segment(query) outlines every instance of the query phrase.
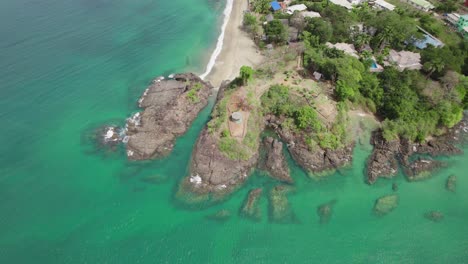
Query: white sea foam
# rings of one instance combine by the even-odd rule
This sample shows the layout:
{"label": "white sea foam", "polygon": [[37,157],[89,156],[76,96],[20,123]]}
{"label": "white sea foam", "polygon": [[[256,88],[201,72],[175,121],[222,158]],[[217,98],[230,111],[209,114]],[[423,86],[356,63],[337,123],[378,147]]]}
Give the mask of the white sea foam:
{"label": "white sea foam", "polygon": [[226,6],[224,12],[223,11],[224,16],[224,20],[221,28],[221,32],[218,38],[215,50],[214,51],[211,56],[206,68],[206,71],[202,74],[200,76],[201,79],[204,79],[212,70],[215,64],[217,58],[221,52],[223,47],[223,42],[225,34],[225,30],[227,26],[231,13],[233,6],[233,0],[227,0]]}

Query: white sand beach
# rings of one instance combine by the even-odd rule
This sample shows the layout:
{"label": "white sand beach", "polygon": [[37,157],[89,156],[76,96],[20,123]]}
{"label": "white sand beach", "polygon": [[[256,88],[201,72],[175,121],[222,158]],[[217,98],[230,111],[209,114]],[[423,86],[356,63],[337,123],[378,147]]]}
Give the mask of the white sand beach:
{"label": "white sand beach", "polygon": [[217,57],[213,68],[205,79],[211,82],[217,88],[223,80],[233,80],[238,74],[241,66],[245,65],[254,67],[262,62],[263,57],[251,38],[241,29],[244,11],[247,10],[247,0],[233,0],[233,4],[231,14],[225,30],[225,32],[222,49],[218,57]]}

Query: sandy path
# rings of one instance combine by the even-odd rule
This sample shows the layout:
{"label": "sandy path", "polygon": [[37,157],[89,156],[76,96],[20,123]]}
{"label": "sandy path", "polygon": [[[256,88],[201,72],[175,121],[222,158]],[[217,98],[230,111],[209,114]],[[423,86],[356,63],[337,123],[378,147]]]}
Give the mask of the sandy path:
{"label": "sandy path", "polygon": [[252,40],[241,28],[244,10],[247,10],[247,0],[233,0],[233,6],[230,18],[226,27],[222,50],[218,57],[212,70],[206,78],[209,81],[216,87],[220,85],[222,81],[227,79],[232,80],[237,77],[241,66],[245,65],[253,67],[260,64],[263,58]]}

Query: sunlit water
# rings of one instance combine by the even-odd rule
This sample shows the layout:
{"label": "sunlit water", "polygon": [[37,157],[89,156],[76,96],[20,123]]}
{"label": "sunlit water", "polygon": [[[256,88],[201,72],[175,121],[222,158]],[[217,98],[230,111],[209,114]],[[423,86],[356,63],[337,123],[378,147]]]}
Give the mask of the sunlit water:
{"label": "sunlit water", "polygon": [[[8,0],[0,2],[0,121],[2,125],[0,143],[0,263],[468,263],[468,202],[467,155],[448,158],[449,167],[439,170],[431,180],[410,184],[401,176],[369,186],[364,183],[365,161],[371,150],[369,143],[356,146],[353,165],[321,181],[311,180],[289,159],[296,190],[288,196],[298,222],[289,224],[276,224],[269,221],[267,192],[278,183],[257,172],[250,177],[246,185],[223,202],[210,207],[188,209],[177,202],[174,195],[178,183],[186,174],[192,148],[198,134],[209,117],[211,104],[200,115],[188,133],[179,139],[171,156],[163,160],[147,162],[127,162],[122,148],[115,151],[98,149],[91,139],[94,129],[103,124],[122,124],[125,118],[136,111],[136,101],[148,82],[155,76],[184,70],[203,71],[218,34],[225,2],[185,0],[162,1],[142,0],[65,0],[57,1]],[[240,217],[238,211],[250,188],[261,187],[265,189],[262,198],[262,221],[254,222]],[[375,199],[382,195],[392,193],[391,186],[394,181],[399,185],[400,204],[395,211],[384,217],[377,217],[371,212]],[[317,206],[331,200],[337,200],[330,224],[320,225],[316,211]],[[454,194],[444,190],[446,177],[452,174],[458,175],[458,192]],[[232,217],[225,222],[216,222],[205,217],[222,209],[230,210]],[[435,223],[422,217],[428,210],[440,210],[445,216],[443,222]],[[157,176],[157,180],[148,181],[151,176]]]}

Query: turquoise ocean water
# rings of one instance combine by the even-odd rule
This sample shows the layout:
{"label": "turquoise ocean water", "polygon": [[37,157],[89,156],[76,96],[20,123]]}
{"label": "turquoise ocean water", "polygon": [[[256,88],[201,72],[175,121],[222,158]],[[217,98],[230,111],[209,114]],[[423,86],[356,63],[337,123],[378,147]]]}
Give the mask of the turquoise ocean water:
{"label": "turquoise ocean water", "polygon": [[[145,162],[127,162],[121,148],[114,152],[98,149],[90,138],[95,128],[103,124],[122,124],[125,118],[136,111],[136,101],[148,82],[155,76],[185,70],[203,71],[218,34],[225,2],[220,0],[59,0],[6,0],[0,2],[0,121],[2,125],[0,143],[0,263],[468,263],[468,155],[447,158],[449,167],[440,170],[428,181],[408,184],[402,176],[370,186],[363,183],[364,162],[371,150],[369,144],[357,145],[353,166],[322,181],[311,180],[290,160],[295,186],[288,198],[299,222],[292,224],[275,224],[268,221],[268,200],[262,196],[262,222],[253,222],[239,217],[238,212],[248,190],[254,187],[264,186],[266,192],[277,183],[256,172],[245,186],[222,203],[207,208],[189,209],[177,203],[174,194],[178,182],[186,173],[192,147],[200,130],[208,119],[210,108],[204,110],[186,135],[179,139],[172,155],[164,160]],[[374,199],[390,192],[393,181],[399,184],[400,205],[395,211],[383,218],[372,215]],[[316,206],[331,200],[337,200],[330,224],[320,226],[316,212]],[[226,223],[209,220],[205,217],[222,209],[231,210],[232,216]],[[458,192],[454,194],[444,190],[445,180],[450,173],[458,175]],[[444,213],[445,219],[439,223],[430,222],[422,216],[428,210],[438,210]],[[144,180],[157,175],[158,181]]]}

